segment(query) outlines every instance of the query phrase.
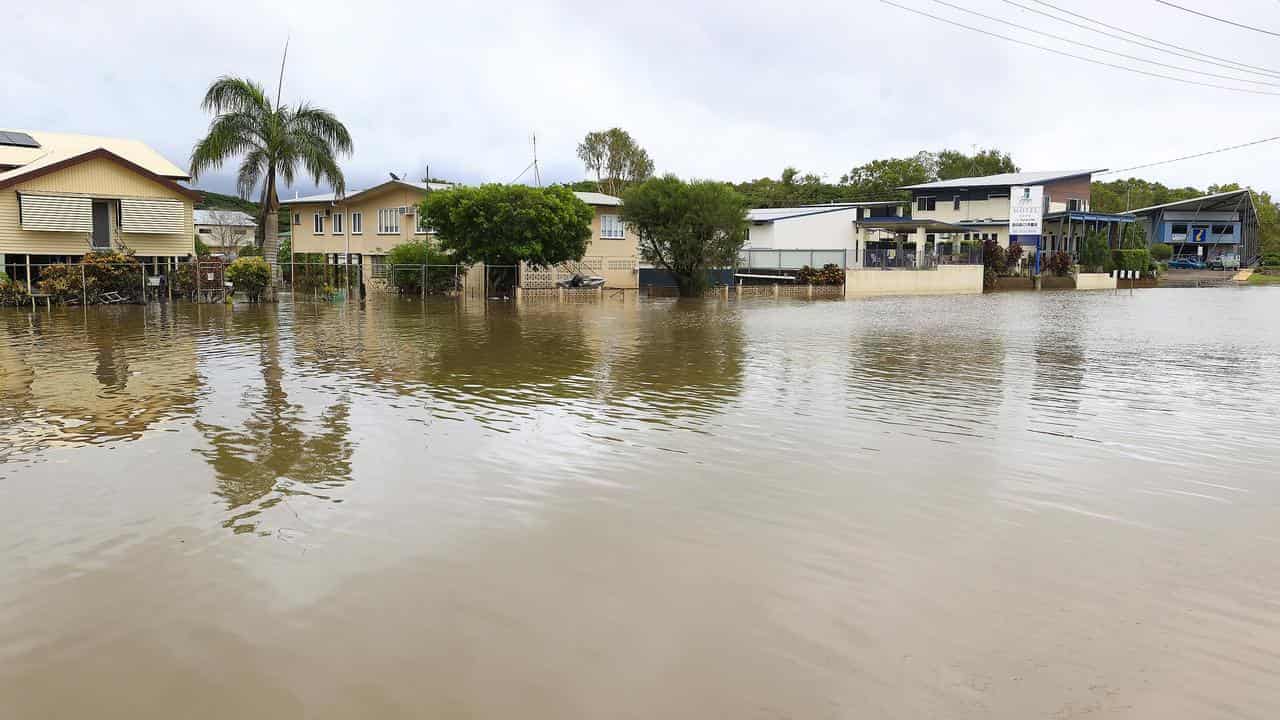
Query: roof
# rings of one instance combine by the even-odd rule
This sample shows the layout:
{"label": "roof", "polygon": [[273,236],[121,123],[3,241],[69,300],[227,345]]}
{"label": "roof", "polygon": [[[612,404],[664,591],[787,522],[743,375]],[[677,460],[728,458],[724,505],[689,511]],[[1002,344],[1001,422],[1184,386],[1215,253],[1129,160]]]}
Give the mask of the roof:
{"label": "roof", "polygon": [[623,204],[621,199],[615,196],[597,192],[579,192],[575,191],[574,195],[587,204],[595,206],[620,206]]}
{"label": "roof", "polygon": [[876,207],[902,205],[908,205],[906,201],[865,201],[857,202],[832,203],[791,207],[769,208],[754,208],[747,211],[747,220],[754,223],[769,223],[781,220],[804,217],[825,213],[855,210],[862,207]]}
{"label": "roof", "polygon": [[[27,134],[38,143],[39,147],[22,147],[10,145],[0,145],[0,166],[14,165],[32,168],[61,161],[97,149],[104,149],[141,167],[156,175],[177,180],[189,180],[188,173],[171,162],[141,141],[131,139],[25,130],[6,128],[0,128],[2,132]],[[24,169],[20,167],[8,172]]]}
{"label": "roof", "polygon": [[339,201],[351,201],[364,194],[395,184],[406,186],[425,192],[429,190],[448,190],[455,186],[450,183],[440,183],[436,182],[426,183],[404,180],[390,180],[364,189],[354,189],[347,191],[345,195],[339,197],[333,192],[304,196],[281,200],[281,205],[286,206],[296,204],[319,203],[331,203]]}
{"label": "roof", "polygon": [[1249,203],[1252,204],[1252,197],[1248,188],[1244,189],[1206,195],[1188,199],[1126,211],[1130,215],[1147,214],[1157,210],[1178,209],[1194,209],[1198,211],[1209,211],[1218,206],[1224,209],[1235,209],[1235,205],[1239,202],[1236,196],[1249,195]]}
{"label": "roof", "polygon": [[1104,213],[1088,211],[1058,211],[1044,214],[1043,221],[1067,219],[1081,221],[1116,222],[1125,223],[1134,222],[1137,218],[1131,213]]}
{"label": "roof", "polygon": [[1007,173],[986,176],[958,178],[914,185],[903,186],[898,188],[903,190],[960,188],[1023,185],[1037,185],[1060,180],[1090,175],[1104,171],[1101,169],[1088,170],[1046,171]]}
{"label": "roof", "polygon": [[179,184],[175,179],[155,173],[149,169],[111,151],[103,148],[96,148],[79,154],[62,157],[58,159],[47,158],[0,173],[0,188],[6,188],[87,161],[100,158],[108,159],[192,199],[199,200],[202,196],[200,192]]}
{"label": "roof", "polygon": [[193,224],[198,225],[221,225],[241,227],[256,227],[256,223],[250,215],[241,211],[218,209],[195,209],[193,213]]}

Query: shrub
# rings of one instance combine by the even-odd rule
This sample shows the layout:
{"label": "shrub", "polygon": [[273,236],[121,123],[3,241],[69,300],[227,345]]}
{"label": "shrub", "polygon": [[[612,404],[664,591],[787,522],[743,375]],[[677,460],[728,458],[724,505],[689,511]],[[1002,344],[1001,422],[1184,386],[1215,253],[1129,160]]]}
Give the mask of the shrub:
{"label": "shrub", "polygon": [[1095,231],[1087,234],[1082,243],[1080,250],[1080,265],[1088,272],[1106,272],[1110,270],[1111,256],[1108,237],[1105,232]]}
{"label": "shrub", "polygon": [[28,301],[29,297],[26,288],[25,283],[9,279],[0,272],[0,306],[19,305]]}
{"label": "shrub", "polygon": [[797,274],[796,278],[799,283],[811,285],[834,286],[843,285],[845,277],[844,271],[836,264],[826,264],[819,270],[805,265]]}
{"label": "shrub", "polygon": [[131,252],[117,252],[104,253],[88,253],[80,260],[84,270],[86,285],[89,289],[90,303],[103,293],[114,292],[131,301],[140,300],[142,291],[143,266]]}
{"label": "shrub", "polygon": [[1055,275],[1062,276],[1068,274],[1073,263],[1070,255],[1063,251],[1058,251],[1049,257],[1046,264],[1046,268]]}
{"label": "shrub", "polygon": [[1261,265],[1268,267],[1280,267],[1280,253],[1267,253],[1262,256],[1261,261]]}
{"label": "shrub", "polygon": [[1172,246],[1166,243],[1156,243],[1151,246],[1150,251],[1152,258],[1158,261],[1167,261],[1173,257],[1173,250]]}
{"label": "shrub", "polygon": [[1007,252],[996,240],[988,240],[983,242],[982,248],[984,266],[989,270],[994,271],[997,275],[1002,274],[1007,271],[1008,263]]}
{"label": "shrub", "polygon": [[1112,261],[1115,269],[1144,272],[1148,272],[1151,265],[1150,254],[1146,248],[1140,249],[1118,249],[1112,251]]}
{"label": "shrub", "polygon": [[1024,253],[1024,249],[1022,245],[1018,244],[1012,244],[1006,252],[1006,264],[1008,270],[1016,269],[1019,265]]}
{"label": "shrub", "polygon": [[[389,266],[388,276],[390,284],[401,294],[418,295],[422,293],[423,265],[453,266],[453,260],[451,256],[432,247],[426,241],[401,244],[392,248],[386,259]],[[455,274],[450,268],[428,268],[426,274],[428,294],[441,294],[456,289]]]}
{"label": "shrub", "polygon": [[42,269],[36,285],[40,292],[50,295],[55,301],[64,302],[73,299],[79,300],[85,297],[96,297],[99,293],[95,279],[89,277],[87,270],[82,277],[81,267],[65,264],[54,264]]}
{"label": "shrub", "polygon": [[246,244],[237,248],[237,256],[242,258],[253,257],[263,257],[263,251],[254,244]]}
{"label": "shrub", "polygon": [[984,290],[990,291],[995,289],[998,279],[997,273],[991,268],[986,268],[984,271],[983,282]]}
{"label": "shrub", "polygon": [[257,302],[261,300],[264,290],[271,284],[271,272],[269,264],[261,257],[250,256],[237,259],[228,266],[225,271],[225,277],[233,286],[238,291],[244,292],[251,302]]}

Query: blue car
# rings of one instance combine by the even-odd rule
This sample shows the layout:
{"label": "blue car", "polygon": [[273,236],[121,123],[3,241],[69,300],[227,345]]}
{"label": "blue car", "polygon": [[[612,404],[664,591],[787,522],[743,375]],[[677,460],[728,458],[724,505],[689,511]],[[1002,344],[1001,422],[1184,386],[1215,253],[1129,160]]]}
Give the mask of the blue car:
{"label": "blue car", "polygon": [[1178,257],[1170,261],[1168,265],[1169,269],[1205,269],[1205,263],[1194,257]]}

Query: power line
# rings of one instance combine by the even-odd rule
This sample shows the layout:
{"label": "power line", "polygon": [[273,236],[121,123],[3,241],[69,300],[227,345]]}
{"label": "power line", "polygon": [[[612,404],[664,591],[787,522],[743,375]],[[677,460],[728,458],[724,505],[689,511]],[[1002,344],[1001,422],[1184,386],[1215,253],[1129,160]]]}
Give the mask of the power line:
{"label": "power line", "polygon": [[1124,58],[1183,72],[1188,72],[1215,78],[1233,81],[1263,85],[1280,88],[1280,84],[1263,80],[1255,80],[1220,74],[1162,62],[1141,57],[1074,40],[1070,38],[1022,25],[976,11],[959,6],[945,0],[931,0],[935,3],[991,21],[1005,24],[1018,29],[1043,35],[1050,38],[1093,50],[1118,56]]}
{"label": "power line", "polygon": [[1063,51],[1010,37],[965,24],[920,10],[901,5],[891,0],[879,0],[883,3],[925,17],[1017,44],[1095,64],[1145,76],[1169,80],[1186,84],[1257,95],[1280,96],[1280,93],[1263,90],[1233,87],[1187,79],[1129,67]]}
{"label": "power line", "polygon": [[[1118,31],[1118,33],[1108,32],[1022,4],[1013,0],[1001,0],[1005,3],[1033,13],[1089,31],[1142,47],[1184,58],[1237,71],[1280,78],[1280,71],[1266,69],[1189,49],[1171,49],[1168,43],[1093,19],[1081,16],[1040,0],[1033,1],[1062,13],[1108,28]],[[1150,41],[1146,42],[1131,39],[1123,35],[1128,35]]]}
{"label": "power line", "polygon": [[1245,29],[1277,37],[1280,37],[1280,32],[1276,32],[1260,28],[1254,27],[1230,20],[1211,15],[1175,4],[1166,0],[1156,0],[1156,2],[1192,14],[1226,24]]}
{"label": "power line", "polygon": [[1280,136],[1274,136],[1248,142],[1166,160],[1097,173],[1097,175],[1105,175],[1125,172],[1157,166],[1185,160],[1198,158],[1280,140]]}

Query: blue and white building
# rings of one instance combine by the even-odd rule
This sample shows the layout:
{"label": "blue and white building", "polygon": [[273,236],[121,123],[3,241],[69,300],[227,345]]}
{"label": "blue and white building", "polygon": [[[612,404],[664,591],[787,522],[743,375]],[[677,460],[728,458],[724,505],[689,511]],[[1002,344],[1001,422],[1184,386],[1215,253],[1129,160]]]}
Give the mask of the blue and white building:
{"label": "blue and white building", "polygon": [[1233,253],[1238,255],[1242,265],[1249,265],[1257,261],[1259,250],[1259,229],[1257,216],[1251,193],[1248,189],[1206,195],[1195,198],[1130,211],[1146,231],[1149,244],[1166,243],[1172,246],[1175,257],[1191,257],[1208,262],[1223,254]]}

